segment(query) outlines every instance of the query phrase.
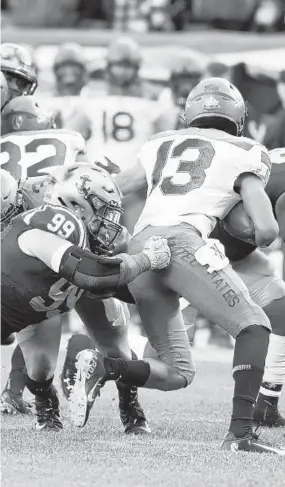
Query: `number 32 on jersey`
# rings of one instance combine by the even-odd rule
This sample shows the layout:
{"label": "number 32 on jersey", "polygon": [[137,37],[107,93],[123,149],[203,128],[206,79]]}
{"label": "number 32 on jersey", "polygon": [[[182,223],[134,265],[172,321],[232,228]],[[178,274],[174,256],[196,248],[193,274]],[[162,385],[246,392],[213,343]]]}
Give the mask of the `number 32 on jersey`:
{"label": "number 32 on jersey", "polygon": [[[158,186],[164,195],[184,195],[195,189],[200,187],[204,182],[206,175],[205,170],[209,168],[215,155],[215,151],[212,145],[209,141],[193,138],[189,138],[174,146],[174,140],[169,140],[161,144],[157,153],[157,157],[152,175],[152,181],[150,195]],[[173,163],[179,158],[179,163],[175,172],[173,171],[172,175],[166,176],[162,178],[162,173],[165,168],[169,169],[172,163],[174,168],[177,166]]]}

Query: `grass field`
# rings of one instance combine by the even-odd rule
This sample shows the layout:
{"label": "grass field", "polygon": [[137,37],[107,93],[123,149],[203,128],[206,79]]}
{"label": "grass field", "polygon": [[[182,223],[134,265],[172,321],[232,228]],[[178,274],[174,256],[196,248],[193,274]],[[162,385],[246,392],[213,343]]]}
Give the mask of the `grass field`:
{"label": "grass field", "polygon": [[[36,432],[33,428],[34,418],[12,417],[2,416],[2,487],[16,487],[24,485],[30,487],[188,487],[285,487],[285,459],[269,455],[221,452],[218,447],[226,431],[230,412],[232,390],[231,367],[231,352],[208,348],[195,353],[198,371],[194,384],[185,390],[167,393],[144,390],[140,390],[140,397],[150,422],[152,433],[150,437],[126,437],[122,430],[117,411],[116,391],[112,384],[105,387],[93,410],[87,426],[82,430],[75,429],[68,421],[64,399],[61,400],[64,429],[61,433]],[[273,442],[285,444],[284,431],[278,430],[264,430],[263,436]],[[12,347],[2,348],[2,381],[6,379]],[[285,409],[284,398],[281,404],[281,411]],[[61,351],[60,364],[65,356]]]}

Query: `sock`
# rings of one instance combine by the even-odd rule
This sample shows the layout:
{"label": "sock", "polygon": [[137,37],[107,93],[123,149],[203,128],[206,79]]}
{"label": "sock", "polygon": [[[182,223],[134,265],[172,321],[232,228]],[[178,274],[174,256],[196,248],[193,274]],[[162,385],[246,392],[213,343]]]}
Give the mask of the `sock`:
{"label": "sock", "polygon": [[258,408],[264,409],[268,407],[268,404],[277,408],[279,399],[280,399],[281,394],[283,385],[266,382],[262,382],[259,395],[258,398]]}
{"label": "sock", "polygon": [[265,370],[258,400],[258,406],[264,405],[264,407],[268,407],[268,402],[276,407],[281,395],[282,387],[285,381],[285,337],[271,333],[269,343],[268,351],[265,366]]}
{"label": "sock", "polygon": [[46,399],[50,397],[53,386],[53,377],[45,381],[36,381],[27,376],[26,385],[30,392],[34,395],[42,399]]}
{"label": "sock", "polygon": [[124,383],[128,385],[132,385],[136,386],[141,387],[146,383],[149,377],[150,373],[150,367],[149,363],[142,360],[132,360],[116,359],[105,357],[104,360],[104,364],[106,372],[106,381],[111,380],[119,380]]}
{"label": "sock", "polygon": [[69,339],[67,347],[67,351],[65,361],[64,368],[68,364],[70,364],[75,360],[76,354],[85,349],[95,349],[94,343],[92,339],[87,335],[83,334],[75,334]]}
{"label": "sock", "polygon": [[[126,398],[126,400],[128,400],[130,391],[131,392],[135,392],[137,388],[136,387],[135,385],[126,384],[124,381],[119,379],[119,380],[116,381],[116,386],[119,393],[119,397],[122,399]],[[138,360],[138,358],[134,351],[132,350],[131,349],[132,359],[133,360]]]}
{"label": "sock", "polygon": [[262,380],[264,369],[265,359],[267,351],[269,338],[269,330],[264,327],[252,325],[245,329],[237,336],[234,355],[233,368],[233,375],[235,383],[232,415],[229,430],[234,433],[237,438],[240,438],[251,432],[253,427],[253,418],[254,408],[259,390]]}
{"label": "sock", "polygon": [[27,378],[25,363],[21,348],[18,344],[13,352],[11,360],[11,369],[8,380],[4,389],[4,391],[8,391],[16,395],[22,395],[26,384],[26,376]]}

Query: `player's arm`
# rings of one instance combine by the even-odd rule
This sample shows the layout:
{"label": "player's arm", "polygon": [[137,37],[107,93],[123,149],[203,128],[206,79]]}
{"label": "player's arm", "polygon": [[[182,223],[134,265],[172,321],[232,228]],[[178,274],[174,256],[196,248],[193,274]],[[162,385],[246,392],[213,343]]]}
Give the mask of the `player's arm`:
{"label": "player's arm", "polygon": [[138,161],[129,169],[120,173],[115,177],[115,181],[124,196],[130,193],[137,191],[141,189],[147,185],[146,173],[144,168],[141,163]]}
{"label": "player's arm", "polygon": [[25,254],[38,259],[45,263],[48,267],[78,287],[84,289],[97,293],[101,291],[113,290],[118,287],[123,286],[134,280],[140,274],[150,269],[160,269],[167,266],[170,260],[170,252],[166,240],[160,237],[153,237],[147,241],[143,251],[136,255],[120,254],[114,258],[100,257],[54,234],[38,229],[30,229],[19,236],[18,243],[20,248]]}
{"label": "player's arm", "polygon": [[264,247],[268,246],[277,238],[279,231],[278,225],[274,217],[271,203],[264,189],[264,183],[258,176],[252,173],[243,173],[238,180],[239,192],[243,201],[244,207],[253,222],[255,230],[255,241],[257,246]]}
{"label": "player's arm", "polygon": [[280,234],[281,238],[285,241],[285,193],[283,193],[278,199],[275,205],[275,209],[277,220],[279,226]]}

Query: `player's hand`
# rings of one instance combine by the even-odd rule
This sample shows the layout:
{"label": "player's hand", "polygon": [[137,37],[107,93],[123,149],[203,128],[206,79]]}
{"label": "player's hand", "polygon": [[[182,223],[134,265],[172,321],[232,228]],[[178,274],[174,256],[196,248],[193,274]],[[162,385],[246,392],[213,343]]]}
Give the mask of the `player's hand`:
{"label": "player's hand", "polygon": [[146,242],[143,251],[144,254],[146,254],[150,261],[151,265],[151,269],[156,270],[162,269],[168,266],[170,262],[171,255],[170,250],[167,243],[167,239],[166,239],[161,236],[151,236]]}

